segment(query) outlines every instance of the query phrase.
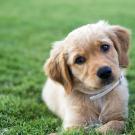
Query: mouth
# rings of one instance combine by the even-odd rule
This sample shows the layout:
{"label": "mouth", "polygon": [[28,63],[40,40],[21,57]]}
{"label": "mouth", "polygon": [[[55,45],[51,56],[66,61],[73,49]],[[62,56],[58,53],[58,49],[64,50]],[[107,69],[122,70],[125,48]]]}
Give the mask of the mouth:
{"label": "mouth", "polygon": [[[109,91],[113,89],[115,87],[120,83],[120,80],[119,79],[117,80],[108,82],[110,83],[106,83],[106,85],[105,85],[100,88],[90,88],[90,91],[89,89],[85,89],[85,91],[83,91],[83,93],[91,95],[97,95],[101,93],[104,93],[105,91]],[[81,91],[81,90],[80,89],[80,91]]]}
{"label": "mouth", "polygon": [[100,87],[90,87],[91,91],[95,92],[93,91],[99,91],[100,89],[104,89],[105,87],[105,89],[113,84],[119,80],[119,79],[114,78],[116,77],[111,76],[110,78],[106,79],[102,79],[100,82]]}
{"label": "mouth", "polygon": [[111,77],[107,79],[103,79],[102,78],[101,83],[103,87],[112,83],[116,81],[116,80],[112,75]]}
{"label": "mouth", "polygon": [[122,75],[118,78],[120,79],[116,79],[112,78],[108,80],[105,82],[104,81],[104,86],[103,86],[99,88],[92,88],[83,90],[79,89],[79,91],[86,94],[91,95],[90,98],[90,100],[94,100],[99,98],[105,95],[111,91],[115,88],[120,84],[122,79]]}
{"label": "mouth", "polygon": [[92,100],[92,101],[102,97],[104,96],[114,89],[119,85],[120,85],[122,77],[120,77],[120,79],[115,82],[111,83],[112,84],[107,85],[101,89],[99,90],[101,91],[96,91],[94,95],[93,93],[93,96],[90,96],[90,100]]}

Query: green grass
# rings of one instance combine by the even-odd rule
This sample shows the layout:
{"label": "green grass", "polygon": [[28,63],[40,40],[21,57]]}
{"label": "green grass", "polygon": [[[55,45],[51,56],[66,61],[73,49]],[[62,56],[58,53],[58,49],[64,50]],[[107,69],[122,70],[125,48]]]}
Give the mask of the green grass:
{"label": "green grass", "polygon": [[[87,23],[95,22],[101,19],[107,20],[113,24],[119,24],[127,27],[132,30],[132,44],[130,52],[130,57],[131,59],[130,66],[127,77],[129,81],[130,94],[129,113],[129,120],[127,121],[127,125],[125,129],[126,134],[133,135],[135,134],[135,87],[135,40],[135,1],[133,0],[71,0],[4,0],[0,2],[0,135],[45,135],[52,132],[56,132],[61,131],[61,121],[50,112],[44,104],[41,99],[41,91],[44,83],[46,79],[42,69],[44,62],[48,56],[51,47],[51,43],[56,40],[60,40],[65,36],[73,29]],[[80,135],[87,134],[82,131],[75,131],[64,133],[62,134],[66,135]],[[93,131],[89,131],[88,135],[97,134]]]}

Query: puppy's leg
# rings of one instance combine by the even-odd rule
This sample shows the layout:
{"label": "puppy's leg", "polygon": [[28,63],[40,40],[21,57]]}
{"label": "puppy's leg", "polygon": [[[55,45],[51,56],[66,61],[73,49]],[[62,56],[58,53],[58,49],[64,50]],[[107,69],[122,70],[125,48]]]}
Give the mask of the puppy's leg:
{"label": "puppy's leg", "polygon": [[99,117],[100,123],[101,121],[104,125],[102,126],[98,129],[97,130],[104,133],[105,132],[107,132],[109,130],[113,130],[115,132],[122,132],[120,131],[124,130],[124,121],[127,117],[128,115],[128,109],[127,104],[128,106],[128,100],[127,98],[129,97],[125,98],[123,97],[125,96],[121,96],[119,91],[115,90],[116,91],[113,91],[109,94],[108,95],[106,98],[106,100],[102,110]]}
{"label": "puppy's leg", "polygon": [[66,130],[70,130],[82,127],[85,125],[85,120],[81,117],[83,116],[78,116],[78,115],[70,111],[65,117],[63,123],[63,128]]}
{"label": "puppy's leg", "polygon": [[119,133],[123,132],[124,128],[124,121],[121,121],[113,120],[111,121],[110,121],[102,126],[96,129],[96,131],[101,133],[104,134],[105,134],[110,131],[117,133]]}
{"label": "puppy's leg", "polygon": [[[66,114],[63,122],[63,126],[65,130],[73,129],[77,129],[82,128],[86,129],[90,127],[93,127],[95,123],[98,123],[98,119],[99,113],[98,115],[95,111],[90,110],[92,111],[88,111],[85,107],[82,109],[80,107],[78,108],[76,107],[73,109],[70,108],[70,110],[66,111]],[[94,108],[92,109],[94,110]]]}

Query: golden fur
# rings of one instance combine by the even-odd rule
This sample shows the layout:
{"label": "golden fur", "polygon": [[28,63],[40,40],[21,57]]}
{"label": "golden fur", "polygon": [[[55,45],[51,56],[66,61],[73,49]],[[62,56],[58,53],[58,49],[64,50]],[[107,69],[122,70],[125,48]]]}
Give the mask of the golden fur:
{"label": "golden fur", "polygon": [[[96,91],[97,89],[101,89],[104,85],[101,80],[96,74],[99,68],[103,66],[108,66],[112,68],[112,73],[115,81],[119,79],[120,75],[123,74],[123,68],[128,67],[128,58],[127,54],[129,46],[129,32],[127,29],[120,26],[116,26],[110,25],[103,21],[101,21],[95,24],[89,24],[81,27],[69,33],[67,37],[63,40],[55,43],[50,56],[45,65],[45,71],[49,78],[43,90],[43,99],[46,103],[49,108],[63,120],[63,125],[65,129],[76,127],[86,127],[91,126],[95,124],[104,124],[95,130],[104,133],[111,129],[112,130],[118,132],[122,131],[124,127],[124,121],[127,117],[128,113],[128,92],[127,83],[125,78],[123,78],[122,83],[113,90],[103,97],[94,101],[90,101],[89,95],[79,92],[79,89],[83,90]],[[100,46],[103,44],[109,44],[110,48],[109,52],[103,54],[100,50]],[[82,56],[86,58],[86,63],[79,65],[75,63],[75,59],[79,56]]]}

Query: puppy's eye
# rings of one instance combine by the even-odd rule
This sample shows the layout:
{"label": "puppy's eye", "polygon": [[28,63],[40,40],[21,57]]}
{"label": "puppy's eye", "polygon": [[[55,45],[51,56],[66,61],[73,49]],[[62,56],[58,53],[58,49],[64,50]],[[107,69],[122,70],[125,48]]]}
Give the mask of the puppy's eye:
{"label": "puppy's eye", "polygon": [[109,51],[110,47],[110,45],[106,44],[102,44],[100,47],[100,48],[102,52],[106,52]]}
{"label": "puppy's eye", "polygon": [[79,64],[80,65],[84,63],[85,63],[86,59],[86,58],[82,56],[78,56],[75,60],[75,64]]}

